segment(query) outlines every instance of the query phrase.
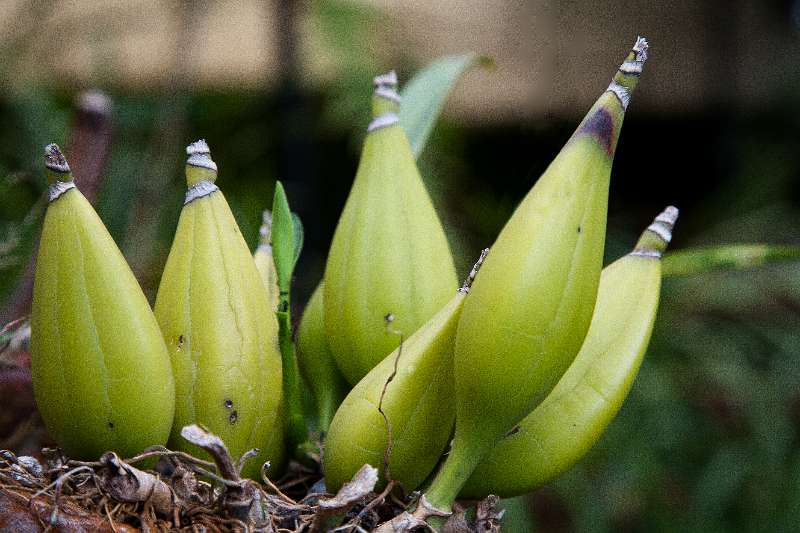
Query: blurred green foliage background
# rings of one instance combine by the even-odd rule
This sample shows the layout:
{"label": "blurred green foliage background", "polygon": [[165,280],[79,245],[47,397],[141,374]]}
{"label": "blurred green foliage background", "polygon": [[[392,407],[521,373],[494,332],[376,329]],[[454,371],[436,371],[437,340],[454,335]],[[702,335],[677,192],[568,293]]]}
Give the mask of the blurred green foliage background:
{"label": "blurred green foliage background", "polygon": [[[94,205],[152,300],[169,249],[183,197],[183,149],[192,139],[206,137],[220,168],[219,182],[247,239],[254,247],[262,209],[270,205],[275,178],[283,179],[291,202],[305,223],[306,244],[296,275],[296,317],[322,273],[327,247],[356,169],[373,76],[389,66],[398,68],[403,82],[422,64],[407,53],[387,54],[371,46],[364,29],[391,22],[376,4],[319,0],[304,6],[320,41],[339,60],[336,75],[316,86],[302,84],[291,52],[302,28],[292,28],[292,6],[285,9],[279,45],[283,77],[267,89],[255,86],[184,84],[178,61],[168,84],[149,88],[96,78],[112,105],[107,115],[75,112],[82,84],[51,82],[13,83],[14,57],[35,57],[36,31],[0,40],[0,76],[6,80],[0,93],[0,303],[4,323],[25,313],[24,279],[35,247],[43,210],[42,147],[53,140],[69,148],[87,131],[110,143]],[[605,436],[580,464],[560,480],[528,497],[525,503],[539,531],[793,531],[800,525],[800,264],[791,262],[745,271],[712,273],[665,280],[660,316],[650,350],[628,400]],[[799,244],[800,98],[795,77],[781,77],[768,100],[748,103],[718,87],[700,95],[701,106],[647,109],[636,99],[651,89],[647,68],[623,129],[612,181],[607,252],[608,262],[627,252],[649,220],[670,202],[682,209],[673,247],[744,242]],[[552,112],[532,119],[526,114],[497,121],[455,119],[446,113],[420,160],[424,178],[445,223],[461,275],[466,273],[478,250],[490,243],[517,203],[560,148],[587,108]],[[797,64],[798,8],[795,2],[764,2],[763,11],[784,26],[796,48],[771,51],[784,57],[774,68]],[[16,12],[33,29],[38,17],[53,16],[37,2],[17,2]],[[671,42],[655,42],[651,63],[682,53]],[[589,74],[601,91],[614,69],[604,66]],[[622,58],[636,29],[623,31],[614,54]],[[109,120],[110,132],[102,133],[101,120]]]}

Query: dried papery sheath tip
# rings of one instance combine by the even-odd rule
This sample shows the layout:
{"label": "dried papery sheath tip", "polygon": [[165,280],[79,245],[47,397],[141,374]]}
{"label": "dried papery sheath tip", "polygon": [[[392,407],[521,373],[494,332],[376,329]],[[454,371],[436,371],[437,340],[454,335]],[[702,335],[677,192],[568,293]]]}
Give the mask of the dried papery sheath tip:
{"label": "dried papery sheath tip", "polygon": [[626,110],[629,104],[630,100],[630,92],[628,88],[616,82],[616,80],[612,80],[607,90],[615,94],[619,100],[624,110]]}
{"label": "dried papery sheath tip", "polygon": [[259,243],[257,249],[266,253],[272,255],[271,233],[272,225],[272,215],[271,210],[265,209],[262,214],[262,224],[259,230]]}
{"label": "dried papery sheath tip", "polygon": [[673,229],[679,213],[678,209],[673,206],[669,206],[660,214],[655,218],[653,223],[646,229],[656,234],[667,244],[671,242]]}
{"label": "dried papery sheath tip", "polygon": [[71,189],[76,187],[73,181],[55,181],[49,185],[48,190],[48,201],[51,203],[57,199],[66,192]]}
{"label": "dried papery sheath tip", "polygon": [[188,156],[186,164],[185,171],[188,189],[186,195],[184,206],[185,205],[196,199],[206,196],[218,190],[214,183],[217,177],[217,164],[211,159],[210,150],[205,140],[201,139],[187,146],[186,151]]}
{"label": "dried papery sheath tip", "polygon": [[396,72],[393,70],[387,73],[377,76],[373,79],[374,91],[374,96],[380,97],[395,103],[400,104],[401,98],[396,89],[398,82]]}
{"label": "dried papery sheath tip", "polygon": [[637,36],[637,39],[632,49],[636,54],[636,60],[642,62],[646,61],[649,47],[649,44],[646,38],[641,36]]}
{"label": "dried papery sheath tip", "polygon": [[199,153],[191,155],[187,158],[187,165],[200,168],[204,168],[216,172],[218,169],[216,163],[212,160],[208,154]]}
{"label": "dried papery sheath tip", "polygon": [[200,139],[188,145],[186,149],[186,153],[190,156],[196,154],[210,154],[210,149],[205,139]]}
{"label": "dried papery sheath tip", "polygon": [[271,245],[271,239],[272,217],[271,210],[265,209],[262,214],[262,224],[259,230],[260,241],[260,245]]}
{"label": "dried papery sheath tip", "polygon": [[211,170],[215,172],[218,170],[216,163],[212,160],[208,154],[199,153],[191,155],[187,158],[187,165],[201,168],[205,168]]}
{"label": "dried papery sheath tip", "polygon": [[673,206],[668,206],[663,212],[659,214],[649,226],[645,230],[631,255],[651,257],[660,257],[666,249],[667,245],[671,242],[673,229],[679,215],[679,210]]}
{"label": "dried papery sheath tip", "polygon": [[373,119],[370,123],[367,129],[368,133],[376,130],[394,125],[399,123],[399,117],[396,113],[392,112],[388,112],[380,115]]}
{"label": "dried papery sheath tip", "polygon": [[213,170],[215,173],[218,169],[216,163],[210,158],[210,150],[205,140],[201,139],[187,146],[186,151],[188,156],[186,165]]}
{"label": "dried papery sheath tip", "polygon": [[627,58],[619,68],[620,72],[624,74],[633,75],[637,76],[641,74],[644,63],[647,59],[649,46],[645,38],[638,36],[637,41],[632,49],[632,57]]}
{"label": "dried papery sheath tip", "polygon": [[396,88],[398,81],[396,71],[392,70],[387,73],[376,76],[373,80],[373,84],[376,88],[384,86],[382,87]]}
{"label": "dried papery sheath tip", "polygon": [[52,203],[67,191],[75,187],[68,162],[63,154],[57,144],[53,143],[45,146],[45,166],[47,170],[49,183],[48,192],[48,201]]}
{"label": "dried papery sheath tip", "polygon": [[642,72],[644,64],[648,56],[649,44],[646,38],[639,36],[626,59],[620,66],[617,73],[612,80],[607,90],[616,95],[622,106],[626,110],[630,100],[630,96],[635,87],[639,77]]}
{"label": "dried papery sheath tip", "polygon": [[200,139],[186,147],[186,153],[189,157],[186,158],[186,164],[191,167],[206,168],[215,172],[217,171],[217,165],[211,157],[211,150],[209,149],[205,139]]}
{"label": "dried papery sheath tip", "polygon": [[71,172],[69,165],[57,144],[51,143],[45,147],[45,164],[46,168],[58,173],[67,174]]}
{"label": "dried papery sheath tip", "polygon": [[489,252],[489,248],[482,249],[482,251],[477,261],[474,265],[468,276],[465,280],[461,288],[458,289],[458,292],[468,293],[474,280],[484,261]]}
{"label": "dried papery sheath tip", "polygon": [[184,205],[188,204],[195,200],[209,195],[219,190],[215,184],[209,181],[204,180],[195,183],[187,189]]}
{"label": "dried papery sheath tip", "polygon": [[383,86],[379,86],[374,90],[374,95],[391,101],[399,104],[401,102],[401,98],[399,94],[393,89]]}
{"label": "dried papery sheath tip", "polygon": [[671,230],[676,222],[679,215],[679,210],[673,206],[669,206],[655,218],[655,222],[660,222],[668,225]]}

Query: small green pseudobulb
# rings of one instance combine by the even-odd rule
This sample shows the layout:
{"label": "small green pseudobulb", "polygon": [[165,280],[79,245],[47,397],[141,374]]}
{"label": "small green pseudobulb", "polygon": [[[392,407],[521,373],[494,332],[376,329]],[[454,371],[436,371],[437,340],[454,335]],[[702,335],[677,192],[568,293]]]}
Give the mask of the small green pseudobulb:
{"label": "small green pseudobulb", "polygon": [[172,370],[162,336],[150,307],[126,261],[90,204],[75,186],[67,161],[54,143],[45,148],[45,162],[50,183],[49,195],[50,201],[45,217],[36,269],[31,324],[31,368],[36,402],[48,431],[67,455],[74,459],[95,460],[106,451],[114,451],[127,458],[139,453],[150,445],[165,445],[172,425],[175,400]]}
{"label": "small green pseudobulb", "polygon": [[398,120],[399,97],[395,91],[396,77],[391,73],[375,79],[376,90],[373,99],[373,120],[369,127],[357,173],[351,191],[336,229],[326,267],[324,287],[324,322],[330,348],[342,373],[351,384],[355,384],[398,345],[398,337],[385,328],[385,317],[392,316],[394,329],[410,335],[435,314],[451,297],[453,288],[458,286],[452,258],[442,226],[420,176],[406,135]]}
{"label": "small green pseudobulb", "polygon": [[596,442],[618,412],[633,383],[647,348],[658,308],[661,280],[661,256],[670,240],[678,210],[669,206],[645,231],[633,251],[605,268],[602,272],[594,314],[585,342],[572,364],[545,400],[499,443],[473,473],[461,492],[463,498],[482,498],[489,494],[510,497],[530,492],[548,483],[574,465]]}
{"label": "small green pseudobulb", "polygon": [[455,412],[452,370],[454,344],[457,325],[473,279],[486,255],[485,250],[467,281],[441,310],[399,347],[376,366],[352,389],[336,413],[327,436],[323,455],[326,487],[334,491],[350,480],[365,463],[379,469],[385,482],[384,462],[391,428],[391,450],[388,457],[389,475],[407,491],[415,490],[433,471],[443,452],[451,435]]}
{"label": "small green pseudobulb", "polygon": [[235,459],[252,449],[257,447],[261,452],[246,463],[243,475],[259,480],[261,466],[266,460],[272,463],[272,472],[279,469],[284,459],[281,356],[278,349],[277,320],[252,257],[222,193],[215,184],[217,168],[204,141],[198,141],[187,148],[188,158],[186,168],[188,191],[156,299],[155,312],[172,360],[176,385],[176,411],[170,447],[203,454],[180,437],[181,428],[191,424],[201,424],[223,439]]}

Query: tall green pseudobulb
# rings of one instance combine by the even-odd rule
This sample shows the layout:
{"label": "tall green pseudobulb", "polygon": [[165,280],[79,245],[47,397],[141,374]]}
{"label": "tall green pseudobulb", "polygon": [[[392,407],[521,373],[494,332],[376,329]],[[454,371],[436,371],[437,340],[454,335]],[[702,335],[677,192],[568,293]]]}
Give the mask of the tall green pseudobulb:
{"label": "tall green pseudobulb", "polygon": [[76,187],[67,161],[54,143],[45,148],[45,163],[50,184],[49,196],[36,269],[31,322],[31,368],[36,402],[48,431],[67,455],[75,459],[94,460],[109,449],[129,458],[149,446],[166,443],[173,419],[175,397],[172,371],[164,342],[151,309],[127,263],[95,211]]}
{"label": "tall green pseudobulb", "polygon": [[284,460],[281,357],[278,347],[278,328],[275,314],[254,261],[222,193],[215,184],[217,170],[205,141],[200,140],[187,148],[186,174],[188,189],[175,236],[160,284],[154,309],[172,360],[176,385],[176,412],[170,445],[175,448],[203,454],[180,438],[181,427],[191,424],[201,424],[222,438],[235,459],[255,447],[261,452],[246,463],[243,476],[259,479],[261,465],[268,460],[276,471]]}
{"label": "tall green pseudobulb", "polygon": [[500,439],[544,399],[576,356],[582,344],[593,313],[603,258],[610,172],[624,114],[647,55],[647,40],[639,38],[605,92],[600,96],[561,151],[520,204],[499,235],[463,309],[457,332],[454,360],[456,423],[451,451],[426,494],[427,503],[446,511],[475,468]]}
{"label": "tall green pseudobulb", "polygon": [[393,72],[376,78],[372,103],[373,119],[369,126],[355,180],[335,232],[327,263],[324,281],[324,323],[331,350],[342,373],[351,384],[356,383],[398,345],[398,336],[387,329],[385,317],[393,317],[392,328],[409,336],[447,303],[458,284],[452,258],[442,226],[418,171],[410,145],[398,117],[400,99],[395,90],[396,78]]}

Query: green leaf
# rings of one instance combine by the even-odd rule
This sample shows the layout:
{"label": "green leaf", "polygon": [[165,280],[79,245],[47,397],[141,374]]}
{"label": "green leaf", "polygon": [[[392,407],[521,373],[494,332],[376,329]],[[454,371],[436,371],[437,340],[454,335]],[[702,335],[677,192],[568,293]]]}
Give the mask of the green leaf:
{"label": "green leaf", "polygon": [[749,269],[772,263],[800,259],[800,246],[782,246],[763,244],[742,244],[740,245],[725,245],[721,246],[692,248],[669,253],[665,255],[662,261],[662,272],[664,277],[687,276],[716,271]]}
{"label": "green leaf", "polygon": [[284,399],[287,419],[288,439],[294,458],[302,461],[307,450],[311,447],[305,422],[306,417],[303,406],[299,372],[292,335],[290,299],[290,290],[292,274],[303,245],[304,232],[299,217],[290,211],[287,197],[280,181],[276,181],[272,212],[272,248],[280,292],[279,309],[276,313],[279,327],[279,344],[282,360]]}
{"label": "green leaf", "polygon": [[445,101],[452,87],[460,76],[466,69],[475,64],[490,65],[492,60],[472,54],[440,57],[418,73],[409,81],[401,92],[402,102],[399,115],[401,124],[405,129],[415,157],[419,157],[424,148]]}
{"label": "green leaf", "polygon": [[[296,260],[299,255],[298,243],[298,237],[295,234],[295,224],[284,189],[280,181],[276,182],[272,211],[272,238],[273,254],[278,280],[279,288],[282,293],[288,293]],[[302,243],[302,230],[300,230],[299,239]]]}

